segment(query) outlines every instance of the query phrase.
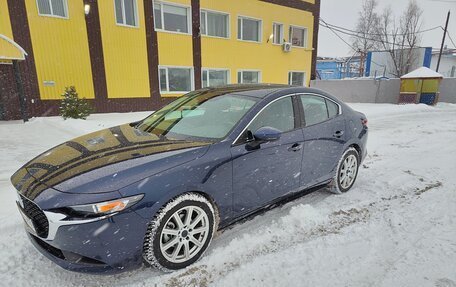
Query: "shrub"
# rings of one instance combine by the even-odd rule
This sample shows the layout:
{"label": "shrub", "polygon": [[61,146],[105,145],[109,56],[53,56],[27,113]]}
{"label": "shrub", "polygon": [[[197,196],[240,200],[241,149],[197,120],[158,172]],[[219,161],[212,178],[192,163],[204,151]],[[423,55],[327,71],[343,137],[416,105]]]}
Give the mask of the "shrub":
{"label": "shrub", "polygon": [[59,110],[61,116],[65,119],[69,118],[80,119],[86,119],[93,111],[93,109],[89,102],[84,98],[80,99],[76,90],[74,86],[65,87],[65,91],[62,95],[63,99],[61,101]]}

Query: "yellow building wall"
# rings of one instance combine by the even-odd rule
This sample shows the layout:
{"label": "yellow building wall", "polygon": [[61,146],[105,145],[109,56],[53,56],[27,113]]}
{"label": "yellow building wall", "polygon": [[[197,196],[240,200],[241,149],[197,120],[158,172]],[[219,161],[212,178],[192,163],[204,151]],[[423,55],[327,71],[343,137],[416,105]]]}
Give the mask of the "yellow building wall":
{"label": "yellow building wall", "polygon": [[[221,39],[202,36],[202,68],[230,68],[231,83],[237,83],[237,70],[261,70],[261,83],[273,83],[288,84],[288,71],[302,71],[306,73],[306,84],[310,82],[312,51],[313,15],[309,12],[299,10],[255,0],[232,0],[228,1],[218,0],[201,0],[201,9],[214,10],[230,14],[230,39]],[[282,46],[273,44],[271,40],[266,43],[272,33],[273,22],[282,23],[284,28],[284,37],[288,42],[290,25],[298,26],[307,28],[307,48],[292,47],[291,52],[286,53],[282,51]],[[262,38],[260,43],[237,40],[237,16],[246,16],[262,20]]]}
{"label": "yellow building wall", "polygon": [[[44,16],[39,16],[36,0],[25,0],[26,8],[34,54],[41,99],[45,100],[56,99],[60,99],[66,87],[74,85],[81,98],[94,98],[94,92],[88,43],[83,0],[74,0],[68,1],[68,19]],[[44,81],[56,83],[52,86],[44,85]]]}
{"label": "yellow building wall", "polygon": [[[224,39],[201,36],[202,54],[202,68],[225,68],[230,70],[230,83],[237,83],[237,71],[242,70],[261,70],[261,82],[288,84],[288,71],[301,71],[306,73],[306,84],[310,82],[312,52],[313,16],[308,12],[256,0],[201,0],[201,9],[215,10],[229,14],[230,25],[229,38]],[[26,0],[26,5],[37,70],[41,99],[59,99],[66,86],[75,85],[81,97],[94,98],[94,93],[86,27],[83,0],[68,0],[69,19],[38,16],[36,0]],[[98,1],[108,95],[109,98],[123,98],[150,97],[148,61],[143,1],[137,0],[139,27],[127,27],[116,24],[114,4],[114,0]],[[193,67],[192,35],[162,31],[157,31],[159,58],[159,66],[180,66]],[[289,39],[289,25],[307,27],[307,48],[293,47],[290,53],[283,52],[281,45],[266,42],[272,33],[273,22],[284,24],[284,38]],[[241,41],[237,39],[237,17],[242,15],[262,20],[262,38],[260,43]],[[7,13],[6,0],[0,0],[0,33],[12,36]],[[176,3],[187,6],[191,10],[191,0],[170,0],[162,2]],[[56,86],[45,86],[43,81],[54,81]],[[161,93],[163,97],[182,95]],[[314,4],[314,0],[306,1]]]}
{"label": "yellow building wall", "polygon": [[148,63],[144,11],[143,1],[137,0],[138,13],[139,23],[138,27],[127,27],[116,24],[114,0],[104,0],[98,1],[105,67],[108,95],[109,98],[121,98],[150,97],[150,93]]}
{"label": "yellow building wall", "polygon": [[[159,53],[159,66],[166,66],[193,67],[193,56],[192,35],[181,34],[177,33],[171,33],[158,31],[157,34]],[[182,93],[170,92],[160,92],[162,97],[176,97],[184,95]]]}
{"label": "yellow building wall", "polygon": [[[190,34],[167,32],[169,31],[163,31],[157,30],[157,34],[159,57],[159,66],[172,66],[193,67],[193,54],[192,37],[191,32],[192,28],[190,25],[189,30]],[[191,16],[191,0],[172,0],[170,1],[160,1],[163,3],[178,4],[188,8]],[[161,97],[174,97],[181,96],[183,93],[168,92],[170,93],[161,92]]]}
{"label": "yellow building wall", "polygon": [[8,10],[7,0],[0,0],[0,34],[2,34],[11,39],[14,40],[13,37],[12,30],[10,22],[10,18]]}
{"label": "yellow building wall", "polygon": [[[1,34],[7,37],[12,40],[14,40],[13,37],[12,30],[10,22],[8,7],[7,0],[0,0],[0,34]],[[2,59],[1,60],[2,56],[13,55],[18,52],[16,51],[11,51],[12,47],[9,43],[7,44],[5,40],[0,40],[0,64],[11,64],[11,60],[6,60]]]}

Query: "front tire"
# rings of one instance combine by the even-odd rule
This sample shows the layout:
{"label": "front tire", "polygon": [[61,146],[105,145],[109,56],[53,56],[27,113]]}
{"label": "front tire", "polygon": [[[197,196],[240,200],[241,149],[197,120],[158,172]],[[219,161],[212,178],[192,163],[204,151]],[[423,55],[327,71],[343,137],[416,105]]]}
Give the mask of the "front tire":
{"label": "front tire", "polygon": [[171,271],[187,267],[199,259],[210,244],[213,234],[216,229],[216,218],[213,206],[204,196],[193,193],[188,193],[180,196],[171,201],[160,210],[151,222],[145,237],[144,244],[143,259],[150,265],[163,271]]}
{"label": "front tire", "polygon": [[356,180],[359,168],[359,155],[356,149],[351,147],[345,151],[340,160],[337,166],[335,175],[328,187],[331,192],[338,194],[346,192],[351,189],[353,185]]}

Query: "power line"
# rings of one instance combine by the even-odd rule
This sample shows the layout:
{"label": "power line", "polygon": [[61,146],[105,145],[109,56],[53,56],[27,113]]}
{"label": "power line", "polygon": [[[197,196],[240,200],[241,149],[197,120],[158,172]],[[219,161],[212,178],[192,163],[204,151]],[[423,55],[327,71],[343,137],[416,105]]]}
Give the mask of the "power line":
{"label": "power line", "polygon": [[[349,36],[361,38],[377,42],[383,42],[389,44],[398,44],[396,43],[392,43],[387,41],[383,41],[376,39],[363,37],[360,32],[332,24],[328,23],[321,18],[320,19],[324,24],[319,23],[324,27],[330,29],[333,33],[352,49],[356,51],[356,49],[344,39],[336,33],[339,32]],[[415,32],[399,34],[395,36],[402,36],[412,34],[418,34],[432,31],[438,29],[444,30],[442,26],[437,26],[430,28],[426,29]],[[448,37],[453,45],[456,49],[456,45],[448,30],[447,33]],[[394,34],[387,34],[389,33],[384,34],[368,33],[361,33],[367,35],[386,35],[391,36]]]}
{"label": "power line", "polygon": [[[340,39],[347,45],[355,51],[355,54],[359,52],[359,53],[361,52],[360,50],[355,48],[344,39],[335,31],[330,27],[329,26],[325,28],[327,28],[331,31]],[[372,60],[370,61],[379,66],[381,66],[385,67],[385,65],[380,64],[376,62],[371,59]],[[353,58],[353,55],[352,57],[346,62],[351,62],[351,58]],[[326,23],[325,21],[321,19],[324,23]]]}
{"label": "power line", "polygon": [[[367,40],[369,40],[375,42],[388,44],[393,45],[398,45],[398,43],[393,43],[385,40],[381,40],[377,39],[364,37],[358,34],[352,33],[347,32],[340,29],[329,26],[323,19],[320,19],[323,23],[324,24],[320,23],[320,25],[331,30],[333,33],[337,34],[336,31],[340,33],[354,37],[361,38]],[[408,48],[424,48],[420,46],[416,46],[412,47],[407,45],[403,45],[403,47]],[[352,47],[350,44],[350,48],[351,47],[355,50],[357,50]],[[337,36],[340,38],[341,38],[338,34]]]}
{"label": "power line", "polygon": [[[449,32],[450,31],[447,31],[447,35],[454,47],[456,48],[455,42],[453,40]],[[442,29],[444,28],[442,27],[441,27]]]}
{"label": "power line", "polygon": [[414,32],[404,33],[392,34],[386,33],[375,33],[361,32],[346,28],[332,24],[329,23],[321,19],[326,25],[342,30],[353,33],[366,35],[377,36],[381,36],[385,35],[390,36],[404,36],[414,34],[419,34],[432,31],[443,27],[440,26],[437,26],[430,28]]}
{"label": "power line", "polygon": [[[355,51],[359,51],[360,50],[355,48],[344,39],[335,31],[330,27],[328,26],[322,25],[320,22],[320,26],[321,25],[324,27],[328,28],[332,32],[341,40],[347,45]],[[325,24],[325,22],[321,19],[321,22],[322,20]]]}

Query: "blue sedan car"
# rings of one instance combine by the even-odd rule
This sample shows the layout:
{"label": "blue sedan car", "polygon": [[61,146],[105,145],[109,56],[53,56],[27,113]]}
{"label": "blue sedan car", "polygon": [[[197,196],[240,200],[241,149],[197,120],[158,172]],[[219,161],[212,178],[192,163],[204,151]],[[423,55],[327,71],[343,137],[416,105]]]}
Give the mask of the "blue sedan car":
{"label": "blue sedan car", "polygon": [[17,206],[24,220],[28,236],[39,251],[65,269],[82,272],[111,273],[127,270],[146,264],[167,271],[183,268],[198,260],[207,248],[215,232],[262,209],[306,191],[325,186],[334,193],[347,192],[355,182],[360,164],[366,155],[367,127],[366,117],[325,92],[310,88],[275,85],[234,85],[215,88],[208,88],[186,94],[141,121],[109,128],[68,141],[45,152],[26,164],[12,176],[12,182],[18,192]]}

